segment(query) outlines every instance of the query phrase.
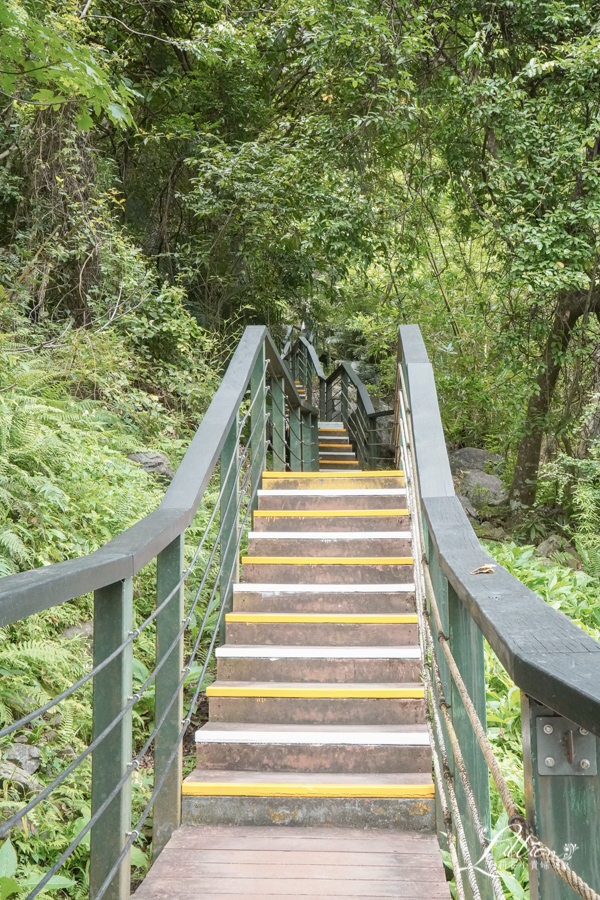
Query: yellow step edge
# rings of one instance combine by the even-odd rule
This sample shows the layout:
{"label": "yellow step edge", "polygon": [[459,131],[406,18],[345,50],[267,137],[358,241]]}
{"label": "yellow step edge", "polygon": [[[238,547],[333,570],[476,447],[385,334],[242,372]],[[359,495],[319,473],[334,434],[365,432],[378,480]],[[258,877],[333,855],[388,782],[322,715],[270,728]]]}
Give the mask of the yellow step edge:
{"label": "yellow step edge", "polygon": [[302,698],[321,699],[424,699],[424,688],[355,688],[351,689],[342,687],[336,688],[310,687],[312,688],[293,687],[285,688],[274,686],[265,687],[253,686],[218,686],[212,685],[206,688],[206,697],[268,698],[291,698],[298,699]]}
{"label": "yellow step edge", "polygon": [[278,624],[306,624],[418,624],[418,617],[413,614],[339,614],[317,613],[312,614],[280,613],[269,614],[265,613],[226,613],[226,622],[232,623],[261,624],[273,623]]}
{"label": "yellow step edge", "polygon": [[[405,509],[383,509],[381,510],[323,510],[301,511],[280,510],[266,511],[254,511],[254,517],[282,517],[315,518],[342,517],[348,516],[351,517],[379,517],[383,516],[402,517],[409,517],[409,510]],[[374,532],[375,537],[378,532]]]}
{"label": "yellow step edge", "polygon": [[319,448],[325,447],[334,448],[338,449],[344,447],[351,447],[351,444],[349,443],[344,444],[340,443],[319,443]]}
{"label": "yellow step edge", "polygon": [[252,783],[202,782],[183,782],[181,793],[185,796],[234,796],[303,798],[308,797],[337,798],[383,798],[432,799],[435,795],[434,784],[410,785],[400,785],[388,784],[378,785],[312,784]]}
{"label": "yellow step edge", "polygon": [[413,565],[414,561],[412,557],[309,557],[288,557],[280,556],[270,557],[246,556],[241,559],[242,564],[271,565],[275,564],[288,565]]}
{"label": "yellow step edge", "polygon": [[[317,478],[322,478],[323,474],[319,472],[280,472],[267,470],[262,473],[262,478],[276,478],[280,479],[293,478],[300,478],[304,479]],[[405,473],[401,470],[364,470],[353,475],[352,478],[396,477],[403,478]],[[327,478],[344,477],[349,477],[343,473],[334,473],[327,474]]]}

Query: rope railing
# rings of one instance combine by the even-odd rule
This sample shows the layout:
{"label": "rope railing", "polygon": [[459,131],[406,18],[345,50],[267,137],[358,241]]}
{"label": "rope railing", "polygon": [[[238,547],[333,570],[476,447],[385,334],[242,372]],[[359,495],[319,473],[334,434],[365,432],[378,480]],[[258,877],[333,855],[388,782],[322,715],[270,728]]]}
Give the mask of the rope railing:
{"label": "rope railing", "polygon": [[[413,523],[415,590],[426,702],[426,719],[433,755],[433,764],[458,900],[468,896],[462,876],[466,872],[470,894],[478,900],[487,882],[496,900],[503,900],[505,895],[493,854],[493,846],[473,788],[473,776],[481,773],[463,751],[463,741],[455,728],[453,703],[449,702],[438,656],[440,652],[465,712],[484,764],[492,779],[508,820],[508,826],[528,853],[531,865],[540,862],[545,869],[536,870],[536,878],[542,877],[545,890],[540,897],[563,896],[556,885],[550,885],[543,871],[550,871],[584,900],[600,900],[600,895],[581,874],[538,833],[541,826],[553,833],[554,823],[538,813],[535,820],[520,809],[503,774],[501,763],[486,733],[486,728],[461,672],[466,660],[458,660],[440,606],[440,594],[431,571],[431,556],[440,553],[430,521],[424,522],[421,482],[425,482],[428,493],[441,488],[437,470],[423,448],[419,463],[415,454],[438,424],[425,425],[426,409],[418,408],[420,437],[415,436],[410,390],[403,367],[399,361],[395,428],[398,451],[396,463],[404,468],[409,513]],[[568,812],[570,780],[554,782]],[[419,367],[415,379],[424,382],[423,352],[419,346],[414,361]],[[555,805],[548,804],[548,788],[554,784],[547,778],[544,784],[545,809],[550,817],[556,814]],[[463,824],[464,815],[469,816],[474,833],[475,845],[469,843]],[[530,766],[528,791],[535,804],[535,766]],[[460,781],[464,794],[464,807],[458,802],[455,789],[455,778]],[[582,859],[587,871],[595,871],[597,859]],[[577,793],[577,809],[583,809],[580,780]],[[455,589],[457,564],[455,559],[451,570]],[[588,780],[589,789],[595,798],[595,781]],[[474,568],[469,574],[476,577],[480,569]],[[461,732],[466,738],[465,725],[461,724]],[[580,728],[581,734],[588,735],[586,728]]]}

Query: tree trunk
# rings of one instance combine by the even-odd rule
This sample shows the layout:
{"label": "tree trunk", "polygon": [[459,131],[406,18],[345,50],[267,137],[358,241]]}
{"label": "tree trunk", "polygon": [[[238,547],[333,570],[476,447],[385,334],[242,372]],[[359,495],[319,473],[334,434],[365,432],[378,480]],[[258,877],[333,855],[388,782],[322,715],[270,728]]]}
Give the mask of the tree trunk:
{"label": "tree trunk", "polygon": [[553,396],[560,372],[563,356],[568,346],[572,331],[577,321],[584,312],[589,300],[586,294],[570,294],[559,302],[540,363],[536,380],[537,389],[530,398],[527,409],[525,433],[519,446],[516,468],[509,494],[509,501],[513,507],[521,506],[530,507],[535,501],[542,443]]}

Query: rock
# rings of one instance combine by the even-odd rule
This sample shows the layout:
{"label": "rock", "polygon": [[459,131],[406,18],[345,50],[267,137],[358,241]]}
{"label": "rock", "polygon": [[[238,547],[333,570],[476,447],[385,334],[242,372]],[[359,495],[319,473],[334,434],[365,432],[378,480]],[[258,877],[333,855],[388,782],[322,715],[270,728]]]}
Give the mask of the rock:
{"label": "rock", "polygon": [[6,762],[0,764],[0,781],[10,781],[21,785],[30,791],[38,791],[43,787],[37,780],[15,764]]}
{"label": "rock", "polygon": [[551,554],[559,552],[564,549],[564,540],[557,534],[551,534],[550,536],[540,543],[534,551],[534,555],[537,557],[545,557],[550,558]]}
{"label": "rock", "polygon": [[151,451],[146,452],[134,453],[128,455],[129,459],[142,466],[146,472],[164,481],[169,482],[173,479],[174,473],[170,465],[168,457],[162,453]]}
{"label": "rock", "polygon": [[474,470],[483,472],[487,468],[491,468],[496,475],[501,474],[504,463],[503,458],[497,454],[493,454],[484,449],[468,447],[451,452],[449,456],[451,470],[454,475]]}
{"label": "rock", "polygon": [[475,508],[480,508],[487,505],[492,506],[499,506],[505,503],[508,499],[508,495],[500,478],[480,471],[469,471],[461,483],[459,491],[469,499]]}
{"label": "rock", "polygon": [[500,527],[493,526],[490,522],[484,521],[478,530],[477,528],[478,537],[482,539],[500,542],[509,541],[510,537],[504,529]]}
{"label": "rock", "polygon": [[21,743],[16,743],[9,746],[3,753],[3,758],[9,762],[17,764],[19,768],[29,775],[33,775],[39,768],[41,764],[40,759],[41,751],[38,747]]}
{"label": "rock", "polygon": [[80,636],[86,639],[93,639],[94,629],[93,620],[76,625],[70,626],[64,630],[62,635],[65,639],[69,640]]}
{"label": "rock", "polygon": [[464,495],[458,494],[458,498],[465,512],[468,517],[474,520],[478,520],[477,512],[476,510],[468,498]]}

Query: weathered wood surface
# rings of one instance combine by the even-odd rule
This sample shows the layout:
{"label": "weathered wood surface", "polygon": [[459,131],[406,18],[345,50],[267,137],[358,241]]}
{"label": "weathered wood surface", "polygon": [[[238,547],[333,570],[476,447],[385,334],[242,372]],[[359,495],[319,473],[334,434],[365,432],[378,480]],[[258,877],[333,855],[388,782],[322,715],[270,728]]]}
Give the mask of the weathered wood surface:
{"label": "weathered wood surface", "polygon": [[404,900],[449,900],[450,895],[435,834],[328,828],[226,827],[182,827],[175,833],[135,894],[135,900],[182,900],[242,898],[283,898],[298,897],[341,898],[362,897]]}

